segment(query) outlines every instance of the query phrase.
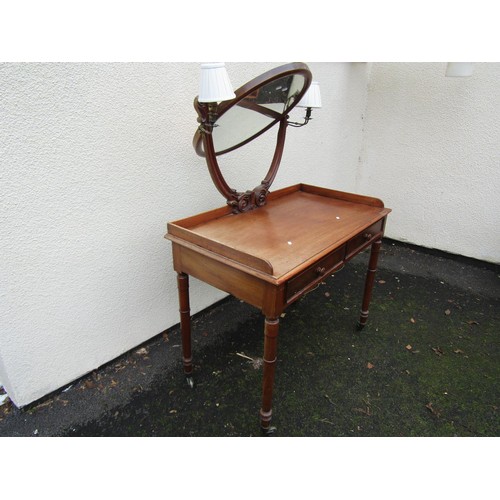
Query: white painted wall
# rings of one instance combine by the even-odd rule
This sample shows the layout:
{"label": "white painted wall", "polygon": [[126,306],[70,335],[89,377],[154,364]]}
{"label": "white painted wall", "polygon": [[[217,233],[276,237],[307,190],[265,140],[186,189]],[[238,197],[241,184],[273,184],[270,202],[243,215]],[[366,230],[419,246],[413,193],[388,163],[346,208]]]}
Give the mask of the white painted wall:
{"label": "white painted wall", "polygon": [[[203,160],[195,155],[190,143],[197,124],[192,102],[198,90],[199,65],[174,63],[140,64],[0,64],[0,238],[2,245],[0,264],[0,378],[15,405],[23,406],[85,374],[178,322],[178,309],[175,276],[172,269],[170,243],[163,239],[167,221],[223,205],[224,201],[213,186]],[[322,85],[323,109],[313,114],[313,122],[306,128],[289,130],[287,147],[275,188],[302,181],[352,191],[362,138],[361,116],[365,107],[367,66],[363,64],[310,63],[314,76]],[[270,162],[275,138],[264,138],[256,145],[223,162],[235,172],[236,181],[246,179],[246,172],[262,166],[249,188],[259,183]],[[279,63],[226,63],[235,88]],[[193,313],[222,298],[223,293],[194,280],[191,286]]]}
{"label": "white painted wall", "polygon": [[445,77],[446,63],[372,63],[369,81],[362,156],[355,189],[362,193],[382,194],[386,205],[394,209],[387,226],[387,237],[491,262],[500,262],[500,63],[476,63],[473,76],[466,78]]}
{"label": "white painted wall", "polygon": [[[199,65],[194,63],[132,64],[0,64],[0,238],[2,245],[0,264],[0,378],[15,405],[24,406],[109,361],[178,322],[177,292],[169,242],[163,239],[166,222],[223,205],[224,201],[213,186],[203,160],[195,155],[190,143],[197,124],[192,102],[198,90]],[[499,220],[499,64],[477,64],[473,78],[461,79],[444,78],[445,64],[375,64],[309,63],[315,79],[321,82],[323,109],[314,112],[311,124],[301,129],[289,129],[286,150],[273,188],[303,182],[381,197],[393,210],[387,228],[388,237],[486,260],[500,261]],[[258,185],[271,160],[275,139],[271,133],[220,161],[237,188]],[[235,88],[280,63],[226,63]],[[225,295],[193,279],[191,289],[192,312],[200,311]],[[299,110],[291,118],[300,118]]]}

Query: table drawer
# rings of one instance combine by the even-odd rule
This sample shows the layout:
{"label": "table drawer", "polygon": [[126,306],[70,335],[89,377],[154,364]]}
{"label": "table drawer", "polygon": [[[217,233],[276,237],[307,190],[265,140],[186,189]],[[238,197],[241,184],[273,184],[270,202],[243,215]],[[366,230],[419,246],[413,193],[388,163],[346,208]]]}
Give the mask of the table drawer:
{"label": "table drawer", "polygon": [[346,247],[344,244],[343,246],[330,253],[309,267],[293,278],[288,281],[286,288],[286,298],[287,302],[301,292],[322,279],[331,272],[331,270],[340,264],[344,259]]}
{"label": "table drawer", "polygon": [[364,247],[374,240],[375,236],[382,232],[384,218],[369,227],[357,235],[347,242],[347,246],[346,257],[349,258],[355,254]]}

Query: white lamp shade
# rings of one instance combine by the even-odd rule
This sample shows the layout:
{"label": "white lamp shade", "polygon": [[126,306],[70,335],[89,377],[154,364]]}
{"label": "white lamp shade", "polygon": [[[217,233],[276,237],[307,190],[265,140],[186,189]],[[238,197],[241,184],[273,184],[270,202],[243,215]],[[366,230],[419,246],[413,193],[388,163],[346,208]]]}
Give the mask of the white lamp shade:
{"label": "white lamp shade", "polygon": [[228,76],[224,63],[220,62],[218,63],[207,63],[201,64],[201,68],[200,89],[198,99],[199,102],[218,102],[228,100],[235,98],[235,94]]}
{"label": "white lamp shade", "polygon": [[297,105],[297,106],[301,107],[310,108],[321,108],[322,104],[321,103],[321,97],[320,93],[319,82],[313,81],[305,94]]}
{"label": "white lamp shade", "polygon": [[448,77],[467,77],[472,75],[474,71],[474,64],[471,62],[447,62],[446,75]]}

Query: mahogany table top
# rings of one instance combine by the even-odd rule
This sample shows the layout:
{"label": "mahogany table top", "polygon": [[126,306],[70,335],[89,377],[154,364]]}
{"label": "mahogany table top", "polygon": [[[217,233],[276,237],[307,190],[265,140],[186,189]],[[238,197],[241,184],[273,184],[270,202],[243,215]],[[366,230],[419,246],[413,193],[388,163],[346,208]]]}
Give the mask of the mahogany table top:
{"label": "mahogany table top", "polygon": [[383,217],[389,212],[378,199],[299,184],[272,193],[266,206],[244,213],[234,214],[226,207],[201,214],[169,224],[169,234],[179,238],[270,275],[277,279],[286,278],[289,274],[297,272],[322,255],[332,251],[358,233]]}

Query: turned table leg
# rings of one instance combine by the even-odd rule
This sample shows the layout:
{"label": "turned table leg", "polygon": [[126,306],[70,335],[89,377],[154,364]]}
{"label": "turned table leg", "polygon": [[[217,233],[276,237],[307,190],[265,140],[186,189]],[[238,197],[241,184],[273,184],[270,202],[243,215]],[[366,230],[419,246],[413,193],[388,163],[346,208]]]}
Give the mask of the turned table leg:
{"label": "turned table leg", "polygon": [[193,382],[192,373],[193,369],[192,362],[191,339],[191,323],[189,297],[189,276],[184,273],[178,273],[177,278],[179,301],[180,322],[181,328],[182,342],[183,358],[184,372],[186,376],[188,384],[193,388]]}
{"label": "turned table leg", "polygon": [[262,406],[260,412],[261,429],[266,434],[271,434],[276,429],[270,426],[272,414],[272,396],[276,363],[277,359],[277,339],[279,327],[279,318],[265,318],[264,342],[263,371],[262,400]]}
{"label": "turned table leg", "polygon": [[371,251],[365,283],[364,292],[358,328],[360,330],[366,325],[369,312],[369,307],[371,299],[377,267],[379,252],[381,245],[381,239],[378,239],[372,244]]}

